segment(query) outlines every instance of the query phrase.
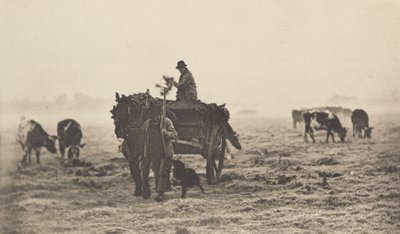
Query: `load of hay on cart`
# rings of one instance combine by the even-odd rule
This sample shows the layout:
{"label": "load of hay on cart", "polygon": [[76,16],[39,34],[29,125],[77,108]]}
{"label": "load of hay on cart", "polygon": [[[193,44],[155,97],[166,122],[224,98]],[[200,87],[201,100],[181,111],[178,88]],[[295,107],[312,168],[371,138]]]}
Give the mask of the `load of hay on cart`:
{"label": "load of hay on cart", "polygon": [[228,122],[229,118],[229,112],[223,105],[207,104],[201,102],[169,101],[167,104],[167,110],[166,114],[172,121],[178,133],[179,140],[174,143],[174,151],[178,154],[201,154],[207,161],[206,169],[207,183],[214,184],[220,181],[222,172],[226,148],[226,140],[228,139],[236,149],[240,149],[241,147],[235,132],[232,129]]}

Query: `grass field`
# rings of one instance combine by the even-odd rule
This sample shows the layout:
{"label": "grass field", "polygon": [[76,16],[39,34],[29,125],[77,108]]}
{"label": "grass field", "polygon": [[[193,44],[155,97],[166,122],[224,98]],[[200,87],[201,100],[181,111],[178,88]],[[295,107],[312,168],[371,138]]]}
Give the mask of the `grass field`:
{"label": "grass field", "polygon": [[[303,142],[301,127],[293,130],[290,119],[269,119],[263,118],[230,120],[239,135],[244,150],[232,152],[232,156],[225,161],[222,183],[212,186],[207,185],[205,175],[205,160],[199,155],[175,155],[199,173],[207,194],[202,194],[198,188],[189,189],[186,199],[180,199],[180,187],[175,187],[167,195],[168,200],[159,204],[152,199],[145,201],[133,195],[133,183],[124,158],[118,151],[118,142],[114,135],[111,121],[106,124],[83,124],[85,148],[81,152],[81,159],[93,165],[85,167],[64,167],[60,165],[60,156],[42,150],[41,165],[33,164],[24,168],[18,167],[18,162],[22,157],[22,150],[15,142],[16,125],[1,129],[0,233],[232,233],[364,233],[400,233],[400,117],[379,115],[371,118],[374,127],[372,139],[353,139],[350,132],[346,143],[324,143],[325,132],[317,133],[315,144]],[[56,126],[41,123],[51,134]],[[154,192],[154,180],[151,176],[151,183]],[[346,128],[351,126],[345,121]]]}

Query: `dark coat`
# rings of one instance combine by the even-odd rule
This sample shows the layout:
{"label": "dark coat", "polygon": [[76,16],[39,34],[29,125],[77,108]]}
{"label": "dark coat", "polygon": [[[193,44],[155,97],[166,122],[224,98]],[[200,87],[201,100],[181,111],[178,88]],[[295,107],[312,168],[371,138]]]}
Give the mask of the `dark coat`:
{"label": "dark coat", "polygon": [[194,101],[198,100],[197,95],[197,89],[195,81],[191,72],[187,69],[185,69],[187,70],[183,73],[181,75],[178,83],[174,81],[174,85],[177,89],[177,95],[176,97],[178,101]]}

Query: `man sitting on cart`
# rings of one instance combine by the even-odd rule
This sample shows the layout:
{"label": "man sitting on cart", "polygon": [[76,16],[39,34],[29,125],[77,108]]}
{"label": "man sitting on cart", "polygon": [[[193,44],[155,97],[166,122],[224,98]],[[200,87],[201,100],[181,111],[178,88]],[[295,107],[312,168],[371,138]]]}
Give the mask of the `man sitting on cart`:
{"label": "man sitting on cart", "polygon": [[180,77],[179,82],[173,81],[172,80],[173,84],[177,89],[177,96],[176,94],[177,101],[197,101],[197,89],[195,81],[192,74],[188,69],[187,66],[184,61],[180,60],[182,61],[178,61],[176,69],[178,69],[181,73]]}

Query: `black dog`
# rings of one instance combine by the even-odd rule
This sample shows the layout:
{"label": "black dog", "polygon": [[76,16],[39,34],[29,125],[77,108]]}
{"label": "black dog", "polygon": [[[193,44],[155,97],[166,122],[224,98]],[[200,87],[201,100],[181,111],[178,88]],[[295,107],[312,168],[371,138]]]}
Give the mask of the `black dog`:
{"label": "black dog", "polygon": [[173,173],[174,185],[178,185],[177,184],[182,186],[182,198],[185,198],[187,189],[189,187],[197,186],[201,189],[202,193],[205,193],[203,188],[200,183],[200,180],[197,174],[194,169],[189,168],[185,168],[185,166],[183,162],[179,160],[172,160],[172,164],[174,165]]}

